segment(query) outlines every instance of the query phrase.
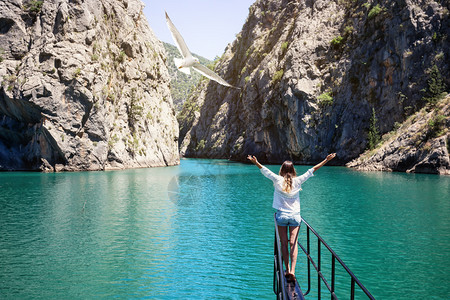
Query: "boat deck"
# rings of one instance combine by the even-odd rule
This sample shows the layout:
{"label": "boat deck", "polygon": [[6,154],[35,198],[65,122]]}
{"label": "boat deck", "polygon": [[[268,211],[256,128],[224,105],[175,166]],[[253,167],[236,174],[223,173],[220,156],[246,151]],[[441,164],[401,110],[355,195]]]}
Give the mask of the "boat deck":
{"label": "boat deck", "polygon": [[288,299],[295,300],[303,300],[305,299],[298,283],[297,280],[294,282],[285,282],[285,289]]}

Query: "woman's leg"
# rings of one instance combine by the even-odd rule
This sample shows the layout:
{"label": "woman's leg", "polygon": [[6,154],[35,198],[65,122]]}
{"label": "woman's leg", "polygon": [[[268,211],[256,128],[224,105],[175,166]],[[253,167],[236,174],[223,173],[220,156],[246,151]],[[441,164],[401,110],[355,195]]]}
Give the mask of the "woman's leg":
{"label": "woman's leg", "polygon": [[287,226],[278,226],[278,230],[280,238],[281,248],[282,256],[284,261],[286,272],[290,273],[289,272],[289,258],[288,247],[288,243]]}
{"label": "woman's leg", "polygon": [[290,251],[291,267],[288,273],[295,274],[295,270],[297,258],[298,250],[298,240],[299,226],[289,226],[289,237]]}

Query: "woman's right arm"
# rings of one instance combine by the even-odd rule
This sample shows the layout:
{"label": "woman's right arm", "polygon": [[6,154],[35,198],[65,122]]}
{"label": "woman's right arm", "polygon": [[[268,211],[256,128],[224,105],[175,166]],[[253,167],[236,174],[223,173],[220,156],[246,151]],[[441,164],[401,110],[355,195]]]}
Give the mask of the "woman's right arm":
{"label": "woman's right arm", "polygon": [[325,160],[318,164],[313,167],[314,172],[321,168],[323,166],[329,161],[333,159],[336,155],[336,153],[332,153],[327,156]]}

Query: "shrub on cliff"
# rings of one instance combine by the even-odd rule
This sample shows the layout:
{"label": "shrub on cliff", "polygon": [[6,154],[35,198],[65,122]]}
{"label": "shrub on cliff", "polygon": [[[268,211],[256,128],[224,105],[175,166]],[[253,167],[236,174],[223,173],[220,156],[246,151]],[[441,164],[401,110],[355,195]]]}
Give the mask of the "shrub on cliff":
{"label": "shrub on cliff", "polygon": [[320,107],[324,107],[332,105],[333,101],[333,97],[331,96],[331,92],[325,92],[318,97]]}
{"label": "shrub on cliff", "polygon": [[203,140],[200,140],[196,147],[195,151],[200,151],[204,149],[205,147],[205,140],[201,139]]}
{"label": "shrub on cliff", "polygon": [[275,73],[272,79],[272,84],[275,84],[279,82],[283,76],[284,72],[284,70],[282,69],[276,72]]}
{"label": "shrub on cliff", "polygon": [[333,48],[338,49],[341,45],[343,43],[344,39],[342,36],[336,36],[338,37],[333,38],[330,43]]}
{"label": "shrub on cliff", "polygon": [[444,133],[445,123],[446,118],[445,117],[444,115],[439,114],[437,115],[428,121],[429,130],[428,132],[428,136],[432,138],[434,138],[440,136]]}
{"label": "shrub on cliff", "polygon": [[23,9],[29,12],[34,14],[38,14],[41,11],[42,7],[43,1],[29,1],[29,2],[23,5]]}
{"label": "shrub on cliff", "polygon": [[368,19],[371,19],[375,17],[383,11],[383,8],[378,4],[376,5],[371,9],[370,10],[368,13]]}

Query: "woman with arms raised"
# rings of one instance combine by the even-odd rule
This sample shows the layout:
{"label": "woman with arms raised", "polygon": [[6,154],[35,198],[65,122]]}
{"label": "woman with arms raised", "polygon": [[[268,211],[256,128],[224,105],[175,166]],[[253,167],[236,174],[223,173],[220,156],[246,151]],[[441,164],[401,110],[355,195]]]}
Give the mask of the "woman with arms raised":
{"label": "woman with arms raised", "polygon": [[[299,192],[301,189],[301,184],[311,177],[315,171],[316,171],[336,156],[336,152],[327,156],[325,160],[310,169],[302,175],[297,177],[293,163],[290,161],[285,161],[280,168],[279,175],[277,175],[259,163],[255,156],[248,155],[248,159],[258,167],[263,175],[273,181],[274,189],[273,207],[277,210],[275,218],[278,224],[278,229],[280,237],[281,249],[286,270],[286,277],[288,281],[295,281],[295,269],[297,258],[298,248],[297,244],[298,232],[301,221],[300,212],[300,205]],[[291,264],[289,268],[289,252]],[[288,229],[289,231],[289,241],[288,238]],[[289,242],[289,251],[288,249],[288,240]]]}

